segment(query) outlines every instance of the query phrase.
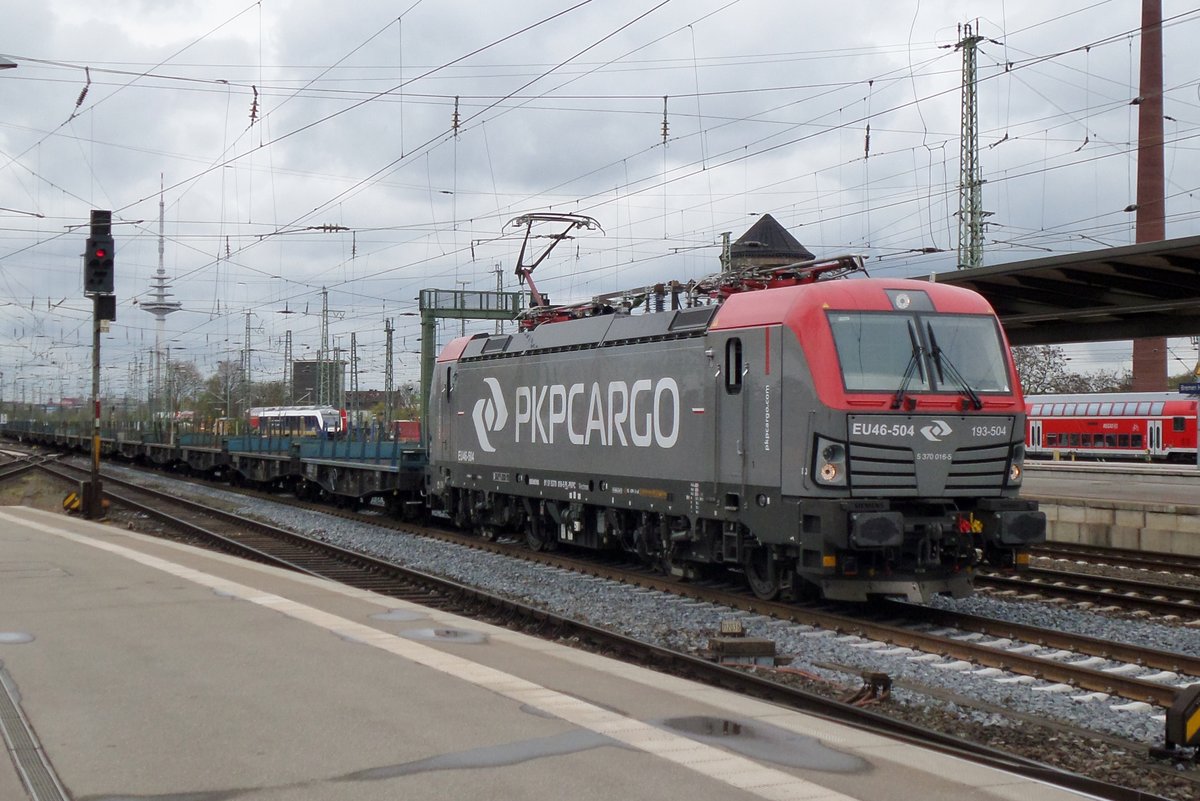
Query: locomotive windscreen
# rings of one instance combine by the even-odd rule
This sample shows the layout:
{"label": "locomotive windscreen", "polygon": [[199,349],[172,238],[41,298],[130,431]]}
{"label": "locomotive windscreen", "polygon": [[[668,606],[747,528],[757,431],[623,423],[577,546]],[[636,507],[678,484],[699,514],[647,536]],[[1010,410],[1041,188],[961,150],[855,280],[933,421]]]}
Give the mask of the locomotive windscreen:
{"label": "locomotive windscreen", "polygon": [[957,315],[931,315],[924,317],[926,331],[942,352],[942,360],[951,363],[974,390],[988,392],[1007,392],[1011,391],[1006,359],[1003,354],[1003,345],[997,322],[992,317]]}
{"label": "locomotive windscreen", "polygon": [[[930,313],[865,312],[829,311],[828,317],[840,363],[844,386],[847,391],[877,391],[896,392],[901,385],[914,392],[961,391],[967,388],[977,392],[1009,392],[1011,386],[1000,333],[994,318],[982,315],[955,315]],[[961,376],[961,383],[952,376]]]}

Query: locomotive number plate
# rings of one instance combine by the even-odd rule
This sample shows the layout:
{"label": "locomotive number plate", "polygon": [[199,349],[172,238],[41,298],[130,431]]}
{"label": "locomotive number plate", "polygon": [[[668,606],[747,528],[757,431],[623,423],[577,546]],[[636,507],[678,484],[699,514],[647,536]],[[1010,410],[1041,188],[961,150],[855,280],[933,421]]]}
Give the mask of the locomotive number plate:
{"label": "locomotive number plate", "polygon": [[914,423],[857,422],[853,422],[850,431],[851,436],[874,436],[897,437],[908,437],[914,435],[916,428]]}
{"label": "locomotive number plate", "polygon": [[851,415],[847,420],[850,441],[882,444],[903,443],[926,450],[942,450],[948,447],[961,447],[976,444],[1007,442],[1012,434],[1014,424],[1012,418],[994,416],[982,417],[967,417],[959,415],[937,416],[911,416]]}

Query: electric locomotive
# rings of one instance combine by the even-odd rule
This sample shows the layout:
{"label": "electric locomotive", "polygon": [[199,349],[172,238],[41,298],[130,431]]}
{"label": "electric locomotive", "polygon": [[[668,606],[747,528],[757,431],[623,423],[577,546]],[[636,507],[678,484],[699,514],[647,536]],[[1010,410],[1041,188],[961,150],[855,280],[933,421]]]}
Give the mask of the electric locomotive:
{"label": "electric locomotive", "polygon": [[606,302],[538,310],[542,320],[511,334],[467,336],[451,341],[438,358],[429,399],[428,499],[435,509],[488,537],[518,533],[536,550],[566,544],[593,549],[625,550],[685,580],[718,569],[741,571],[757,596],[864,601],[884,595],[925,601],[935,594],[969,595],[974,569],[983,562],[1012,568],[1028,561],[1023,548],[1045,540],[1045,518],[1034,502],[1018,498],[1024,457],[1025,407],[1003,331],[985,299],[969,290],[919,281],[849,277],[863,268],[860,257],[839,257],[746,274],[725,273],[692,286],[688,303],[668,311],[634,314],[624,305]]}

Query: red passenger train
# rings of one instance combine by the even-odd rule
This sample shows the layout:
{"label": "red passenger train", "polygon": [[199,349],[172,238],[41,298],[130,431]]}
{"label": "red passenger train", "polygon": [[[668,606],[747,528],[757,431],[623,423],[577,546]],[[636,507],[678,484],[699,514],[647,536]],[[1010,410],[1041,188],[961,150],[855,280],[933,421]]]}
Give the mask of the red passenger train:
{"label": "red passenger train", "polygon": [[1028,409],[1026,434],[1027,454],[1030,458],[1142,459],[1158,461],[1195,461],[1197,444],[1197,399],[1176,392],[1112,393],[1028,396],[1026,400]]}

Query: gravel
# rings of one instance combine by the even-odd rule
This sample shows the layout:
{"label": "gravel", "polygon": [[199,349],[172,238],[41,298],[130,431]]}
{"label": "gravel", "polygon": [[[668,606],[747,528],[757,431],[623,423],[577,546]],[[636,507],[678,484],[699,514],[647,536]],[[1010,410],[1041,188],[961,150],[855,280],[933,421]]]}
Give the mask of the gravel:
{"label": "gravel", "polygon": [[[1012,741],[1024,742],[1031,756],[1073,770],[1171,794],[1175,779],[1169,766],[1160,771],[1145,760],[1146,747],[1163,743],[1165,710],[974,666],[955,665],[952,660],[699,602],[519,561],[423,537],[397,534],[368,524],[244,497],[194,483],[188,492],[207,496],[236,511],[348,548],[364,551],[415,569],[448,577],[656,644],[694,653],[704,648],[722,621],[740,617],[748,635],[774,639],[779,655],[792,657],[789,673],[816,690],[840,696],[861,685],[860,672],[881,670],[894,680],[888,711],[927,725],[931,716],[979,741],[1020,750]],[[1134,620],[1047,603],[991,598],[982,594],[966,599],[936,599],[936,605],[982,616],[1081,633],[1093,637],[1200,655],[1200,630],[1153,620]],[[1195,798],[1197,774],[1194,764],[1182,782],[1179,798]],[[170,480],[138,472],[137,479],[147,484],[167,484]],[[1128,778],[1121,770],[1133,771],[1137,778]]]}
{"label": "gravel", "polygon": [[[950,601],[940,598],[934,600],[934,605],[996,619],[1029,625],[1046,627],[1101,639],[1110,640],[1200,657],[1200,627],[1188,625],[1176,625],[1182,620],[1168,620],[1158,621],[1126,618],[1099,613],[1095,610],[1079,609],[1052,603],[1024,603],[991,598],[982,593],[969,598]],[[1196,618],[1200,621],[1200,608]]]}
{"label": "gravel", "polygon": [[[360,522],[256,500],[200,485],[192,485],[201,494],[232,505],[235,511],[348,548],[359,550],[426,572],[449,577],[649,642],[693,653],[704,648],[723,620],[740,617],[749,635],[774,639],[778,654],[792,657],[791,666],[834,683],[857,683],[861,671],[884,671],[900,686],[925,687],[1041,718],[1048,718],[1140,743],[1161,743],[1164,729],[1161,709],[1126,703],[1121,698],[1076,700],[1087,693],[1054,691],[1052,684],[988,671],[954,669],[953,661],[889,647],[884,644],[714,606],[604,580],[512,560],[427,538],[401,535]],[[935,605],[983,616],[1080,633],[1095,637],[1200,655],[1200,630],[1148,621],[1124,619],[1042,603],[992,599],[979,594],[963,600],[938,598]],[[171,480],[134,472],[141,482],[166,484]],[[911,689],[893,693],[901,698],[913,696]]]}

